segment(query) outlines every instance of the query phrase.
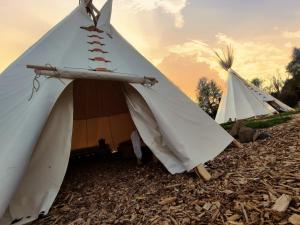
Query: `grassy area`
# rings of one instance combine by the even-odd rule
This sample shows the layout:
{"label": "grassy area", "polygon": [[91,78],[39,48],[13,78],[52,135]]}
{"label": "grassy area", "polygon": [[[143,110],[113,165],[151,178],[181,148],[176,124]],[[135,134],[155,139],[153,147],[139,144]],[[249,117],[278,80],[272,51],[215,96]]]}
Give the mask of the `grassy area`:
{"label": "grassy area", "polygon": [[[256,129],[267,128],[280,124],[284,123],[288,121],[292,118],[292,115],[300,113],[300,108],[298,108],[291,112],[286,112],[279,114],[271,116],[258,119],[253,118],[249,119],[246,120],[246,126],[249,127]],[[232,128],[233,124],[233,122],[230,122],[222,124],[221,125],[224,129],[229,130]]]}
{"label": "grassy area", "polygon": [[246,126],[249,127],[256,129],[267,128],[280,124],[287,122],[293,117],[289,116],[283,116],[281,117],[276,117],[263,120],[254,120],[246,122]]}

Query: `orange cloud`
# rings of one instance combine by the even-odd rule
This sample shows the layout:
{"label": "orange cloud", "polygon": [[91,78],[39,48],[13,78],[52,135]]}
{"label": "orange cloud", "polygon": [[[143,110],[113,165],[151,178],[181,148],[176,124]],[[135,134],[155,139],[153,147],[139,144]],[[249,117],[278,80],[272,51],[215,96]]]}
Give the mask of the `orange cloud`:
{"label": "orange cloud", "polygon": [[299,39],[300,37],[300,30],[298,31],[293,32],[287,31],[283,32],[282,34],[284,38],[291,39]]}
{"label": "orange cloud", "polygon": [[244,77],[247,79],[251,79],[256,77],[265,78],[269,78],[279,72],[285,75],[286,71],[285,68],[290,58],[290,52],[285,49],[287,48],[278,47],[274,44],[256,41],[243,41],[237,40],[224,34],[217,34],[215,41],[209,44],[199,40],[191,40],[181,44],[174,45],[169,47],[169,52],[177,54],[183,57],[188,57],[193,56],[195,62],[206,64],[211,70],[216,71],[222,79],[226,79],[227,73],[219,66],[213,50],[214,49],[219,51],[227,45],[231,45],[234,50],[234,54],[235,58],[233,68]]}
{"label": "orange cloud", "polygon": [[290,52],[286,50],[286,48],[277,46],[271,42],[245,41],[240,41],[230,37],[224,34],[217,34],[217,40],[218,46],[231,45],[234,49],[235,56],[235,60],[233,66],[235,70],[247,79],[251,79],[256,77],[265,78],[269,78],[279,72],[285,75],[286,71],[285,67],[290,59]]}
{"label": "orange cloud", "polygon": [[183,27],[184,23],[184,19],[182,14],[181,11],[185,8],[187,4],[187,0],[163,0],[165,1],[157,0],[132,0],[129,2],[128,0],[125,0],[121,1],[128,9],[133,10],[143,11],[144,10],[148,11],[158,9],[162,9],[165,13],[173,15],[175,19],[175,26],[180,28]]}
{"label": "orange cloud", "polygon": [[157,67],[174,83],[185,93],[194,100],[196,99],[196,90],[199,79],[204,77],[215,80],[223,89],[224,83],[222,79],[218,75],[217,71],[211,69],[209,65],[205,63],[197,61],[197,55],[192,55],[184,56],[175,53],[171,53],[166,57],[163,60]]}

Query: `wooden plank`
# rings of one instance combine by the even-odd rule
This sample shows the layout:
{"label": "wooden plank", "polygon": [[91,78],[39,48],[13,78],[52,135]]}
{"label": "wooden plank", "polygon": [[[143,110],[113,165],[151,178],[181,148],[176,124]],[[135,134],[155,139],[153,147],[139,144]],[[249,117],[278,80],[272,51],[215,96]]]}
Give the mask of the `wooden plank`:
{"label": "wooden plank", "polygon": [[212,176],[211,175],[201,163],[200,165],[199,165],[194,169],[196,173],[199,177],[202,177],[205,181],[209,181],[210,180]]}

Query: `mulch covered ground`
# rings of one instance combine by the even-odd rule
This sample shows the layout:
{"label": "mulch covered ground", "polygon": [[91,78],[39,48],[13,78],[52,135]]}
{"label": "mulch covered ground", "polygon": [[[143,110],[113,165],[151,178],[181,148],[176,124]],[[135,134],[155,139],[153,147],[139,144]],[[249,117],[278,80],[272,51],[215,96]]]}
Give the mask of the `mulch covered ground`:
{"label": "mulch covered ground", "polygon": [[243,149],[229,148],[213,161],[206,163],[214,178],[206,183],[192,174],[171,175],[158,163],[152,162],[142,167],[136,166],[135,161],[128,161],[113,160],[106,162],[97,159],[84,161],[71,164],[57,199],[48,216],[37,221],[32,224],[154,224],[168,225],[191,224],[291,224],[299,224],[300,206],[300,115],[298,114],[290,122],[267,129],[273,138],[244,145]]}

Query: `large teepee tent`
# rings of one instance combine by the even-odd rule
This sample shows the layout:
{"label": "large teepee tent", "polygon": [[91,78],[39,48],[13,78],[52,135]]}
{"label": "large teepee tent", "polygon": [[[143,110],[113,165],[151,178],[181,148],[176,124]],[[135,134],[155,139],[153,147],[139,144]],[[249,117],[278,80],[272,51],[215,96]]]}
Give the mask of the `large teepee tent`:
{"label": "large teepee tent", "polygon": [[[98,138],[104,138],[112,148],[117,148],[119,143],[129,139],[131,133],[134,129],[138,130],[144,142],[172,174],[191,170],[196,166],[213,158],[221,152],[233,139],[226,132],[168,80],[121,36],[110,23],[112,1],[108,0],[100,12],[90,2],[82,0],[77,8],[50,31],[4,71],[0,77],[0,208],[0,224],[21,224],[34,220],[41,214],[47,214],[61,186],[69,159],[70,149],[79,149],[97,145]],[[41,65],[57,76],[75,74],[83,79],[59,79],[36,75],[33,70],[25,68],[27,64]],[[104,80],[92,80],[93,76],[103,76]],[[36,70],[36,74],[48,72]],[[85,79],[86,73],[91,79]]]}
{"label": "large teepee tent", "polygon": [[219,60],[220,65],[228,72],[227,82],[227,86],[222,96],[222,97],[215,120],[220,124],[230,121],[240,120],[257,116],[266,115],[272,114],[284,111],[289,111],[294,110],[280,101],[269,94],[261,90],[257,87],[243,79],[242,77],[231,68],[234,60],[232,48],[228,47],[227,49],[227,53],[224,53],[222,58],[217,52],[216,54]]}

